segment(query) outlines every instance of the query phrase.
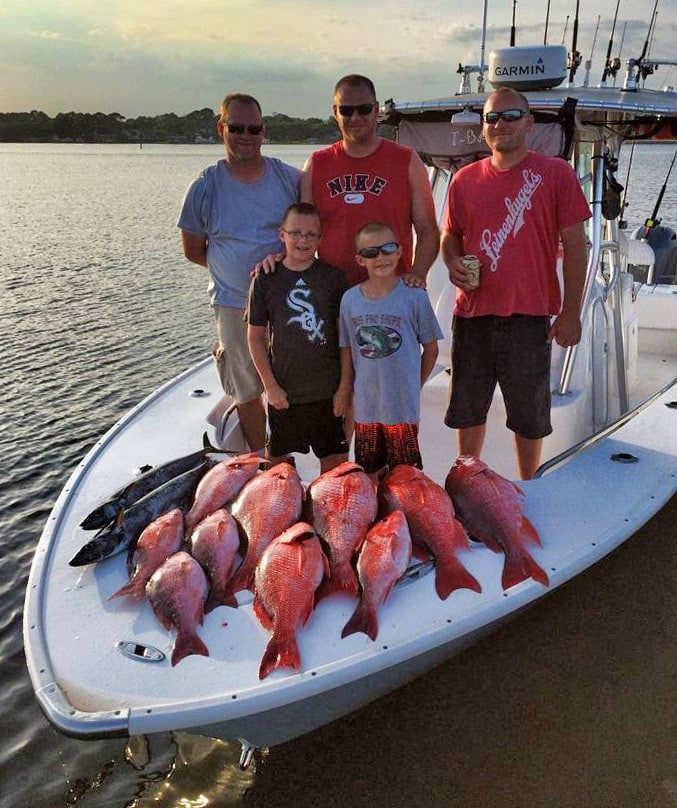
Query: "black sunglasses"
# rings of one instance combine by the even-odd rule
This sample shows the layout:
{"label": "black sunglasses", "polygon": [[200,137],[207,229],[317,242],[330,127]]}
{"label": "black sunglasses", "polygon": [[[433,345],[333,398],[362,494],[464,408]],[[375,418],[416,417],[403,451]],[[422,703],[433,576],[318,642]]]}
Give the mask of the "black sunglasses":
{"label": "black sunglasses", "polygon": [[388,242],[378,246],[365,247],[357,251],[359,255],[364,258],[371,259],[376,258],[381,253],[385,255],[391,255],[397,252],[399,245],[397,242]]}
{"label": "black sunglasses", "polygon": [[482,117],[484,122],[488,124],[493,124],[497,122],[502,118],[507,122],[514,122],[529,114],[528,111],[521,109],[510,109],[503,111],[491,111],[483,113]]}
{"label": "black sunglasses", "polygon": [[344,117],[351,117],[356,112],[361,116],[369,115],[373,110],[376,102],[367,103],[356,105],[339,105],[338,108],[339,113]]}
{"label": "black sunglasses", "polygon": [[262,131],[264,127],[263,124],[252,125],[248,125],[226,122],[225,125],[231,134],[243,134],[246,130],[251,135],[259,135]]}

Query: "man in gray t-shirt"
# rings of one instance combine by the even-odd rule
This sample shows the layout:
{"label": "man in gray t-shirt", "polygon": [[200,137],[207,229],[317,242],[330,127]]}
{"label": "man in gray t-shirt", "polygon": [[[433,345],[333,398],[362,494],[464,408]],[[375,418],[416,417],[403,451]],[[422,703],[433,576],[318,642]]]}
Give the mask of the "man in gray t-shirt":
{"label": "man in gray t-shirt", "polygon": [[214,349],[216,364],[224,390],[234,398],[245,437],[252,450],[262,450],[265,444],[265,410],[261,399],[262,387],[247,348],[244,314],[252,268],[268,254],[279,249],[279,225],[288,206],[298,200],[301,171],[274,158],[262,157],[261,150],[265,129],[260,104],[251,96],[237,93],[225,97],[216,127],[225,144],[225,159],[205,169],[186,191],[179,220],[184,256],[193,262],[210,270],[210,301],[215,311],[218,339]]}

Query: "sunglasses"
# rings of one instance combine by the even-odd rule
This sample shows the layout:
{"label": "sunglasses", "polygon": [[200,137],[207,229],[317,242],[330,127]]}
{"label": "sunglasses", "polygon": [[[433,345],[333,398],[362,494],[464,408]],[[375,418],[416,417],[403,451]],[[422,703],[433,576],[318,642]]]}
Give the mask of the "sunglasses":
{"label": "sunglasses", "polygon": [[248,125],[226,122],[225,124],[230,134],[242,134],[246,131],[251,135],[259,135],[262,131],[264,127],[263,124],[252,125]]}
{"label": "sunglasses", "polygon": [[507,122],[514,122],[529,114],[528,112],[522,109],[510,109],[502,111],[491,111],[483,113],[482,117],[484,122],[488,124],[496,124],[501,118]]}
{"label": "sunglasses", "polygon": [[376,102],[371,102],[357,105],[339,105],[338,110],[341,116],[349,118],[356,112],[361,116],[369,115],[373,110]]}
{"label": "sunglasses", "polygon": [[357,251],[359,255],[364,258],[371,259],[376,258],[380,253],[384,255],[392,255],[396,253],[400,245],[396,242],[388,242],[378,246],[365,247]]}

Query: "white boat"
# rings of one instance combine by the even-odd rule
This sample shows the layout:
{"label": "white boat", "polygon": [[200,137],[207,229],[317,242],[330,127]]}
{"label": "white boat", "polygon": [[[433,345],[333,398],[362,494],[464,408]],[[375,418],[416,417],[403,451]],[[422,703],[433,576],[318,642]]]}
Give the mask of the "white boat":
{"label": "white boat", "polygon": [[[253,748],[281,743],[345,715],[421,674],[466,647],[614,550],[640,528],[677,491],[677,281],[668,270],[656,283],[654,251],[647,240],[627,238],[619,224],[619,210],[607,220],[610,181],[621,146],[633,137],[677,138],[677,94],[638,89],[572,87],[525,90],[537,119],[533,146],[570,158],[591,201],[593,216],[589,224],[590,255],[583,313],[584,335],[578,348],[553,351],[554,433],[545,443],[544,463],[536,478],[524,483],[525,509],[544,543],[532,553],[551,579],[547,588],[529,579],[505,591],[501,588],[502,557],[477,544],[462,559],[482,586],[481,594],[461,589],[442,602],[426,569],[399,584],[380,612],[377,641],[358,633],[341,640],[341,631],[354,609],[355,599],[337,594],[321,602],[299,635],[302,671],[279,670],[259,681],[258,667],[269,636],[253,614],[250,595],[236,608],[220,607],[207,616],[200,632],[211,656],[189,656],[172,668],[168,656],[174,638],[156,620],[149,605],[107,599],[127,580],[124,552],[89,567],[69,567],[69,559],[92,536],[78,525],[91,509],[133,478],[139,467],[161,463],[199,449],[205,430],[213,443],[239,452],[247,449],[234,411],[222,394],[215,370],[208,359],[174,379],[143,401],[102,437],[74,471],[55,504],[36,549],[26,595],[24,633],[27,662],[37,699],[50,721],[63,732],[84,738],[186,729],[243,743],[243,764]],[[397,125],[400,139],[428,155],[435,198],[441,204],[453,168],[484,152],[477,115],[487,93],[470,93],[465,92],[434,101],[385,105],[384,120]],[[440,363],[422,393],[421,445],[426,474],[442,483],[454,457],[454,434],[441,423],[447,400],[449,337],[440,350]],[[515,479],[513,455],[498,392],[491,414],[485,460],[500,473]],[[431,271],[428,287],[441,323],[448,330],[454,293],[440,260]],[[296,466],[307,483],[318,474],[317,462],[299,455]]]}

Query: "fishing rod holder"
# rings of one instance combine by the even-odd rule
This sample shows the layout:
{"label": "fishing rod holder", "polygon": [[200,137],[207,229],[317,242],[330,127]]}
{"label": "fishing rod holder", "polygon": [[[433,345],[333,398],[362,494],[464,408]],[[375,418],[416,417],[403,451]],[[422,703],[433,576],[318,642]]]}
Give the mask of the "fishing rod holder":
{"label": "fishing rod holder", "polygon": [[472,73],[478,73],[477,86],[477,93],[484,93],[484,72],[486,69],[486,65],[463,65],[459,63],[456,73],[461,75],[461,83],[457,95],[469,95],[472,91],[470,81],[470,77]]}

